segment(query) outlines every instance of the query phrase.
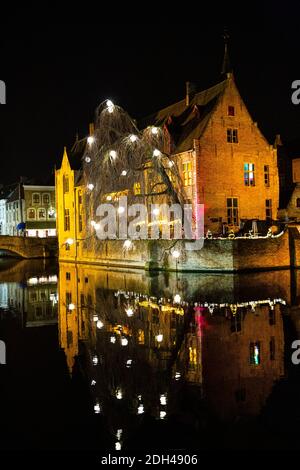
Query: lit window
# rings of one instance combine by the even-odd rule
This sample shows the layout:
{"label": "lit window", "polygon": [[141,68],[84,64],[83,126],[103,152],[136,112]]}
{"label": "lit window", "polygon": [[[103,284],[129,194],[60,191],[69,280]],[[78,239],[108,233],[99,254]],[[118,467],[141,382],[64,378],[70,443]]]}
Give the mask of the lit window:
{"label": "lit window", "polygon": [[42,197],[43,201],[43,205],[49,205],[50,203],[50,195],[48,194],[43,194]]}
{"label": "lit window", "polygon": [[64,214],[64,231],[69,231],[70,229],[70,216],[69,209],[65,209]]}
{"label": "lit window", "polygon": [[272,221],[272,199],[266,199],[266,220]]}
{"label": "lit window", "polygon": [[270,185],[270,180],[269,169],[269,165],[264,165],[264,183],[266,187],[269,187]]}
{"label": "lit window", "polygon": [[184,186],[188,186],[192,185],[192,167],[191,162],[187,162],[183,163],[183,178]]}
{"label": "lit window", "polygon": [[141,186],[140,182],[135,182],[134,185],[134,195],[138,195],[141,194]]}
{"label": "lit window", "polygon": [[33,193],[32,196],[32,203],[35,204],[40,204],[40,194],[36,193]]}
{"label": "lit window", "polygon": [[234,116],[235,114],[235,110],[234,106],[228,106],[228,116]]}
{"label": "lit window", "polygon": [[30,208],[32,209],[28,209],[27,213],[28,219],[33,220],[35,220],[36,216],[36,212],[34,208]]}
{"label": "lit window", "polygon": [[64,193],[68,193],[69,191],[69,177],[65,175],[63,177],[63,191]]}
{"label": "lit window", "polygon": [[238,131],[239,130],[235,129],[228,128],[227,131],[227,142],[230,143],[238,143]]}
{"label": "lit window", "polygon": [[237,226],[238,224],[238,199],[236,198],[227,198],[227,221],[229,225],[233,225]]}
{"label": "lit window", "polygon": [[244,182],[246,186],[255,186],[255,168],[253,163],[244,163]]}
{"label": "lit window", "polygon": [[46,213],[45,209],[41,208],[38,211],[38,219],[41,220],[45,219],[46,217]]}
{"label": "lit window", "polygon": [[251,342],[250,345],[250,364],[253,365],[259,365],[261,361],[260,354],[260,342]]}

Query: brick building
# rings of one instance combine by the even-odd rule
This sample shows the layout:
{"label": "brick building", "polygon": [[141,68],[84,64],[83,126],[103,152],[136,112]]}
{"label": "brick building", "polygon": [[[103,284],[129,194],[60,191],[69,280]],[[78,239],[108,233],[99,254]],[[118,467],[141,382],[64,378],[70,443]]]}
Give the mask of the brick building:
{"label": "brick building", "polygon": [[[239,93],[232,73],[228,73],[225,80],[210,88],[199,93],[192,94],[188,93],[185,99],[159,111],[143,121],[142,128],[152,126],[160,129],[164,138],[164,152],[178,170],[179,178],[175,182],[170,178],[174,191],[184,203],[191,203],[194,208],[196,203],[204,205],[204,231],[211,230],[215,235],[224,233],[225,229],[237,232],[247,220],[258,220],[272,222],[277,216],[279,201],[279,188],[276,149],[268,143],[251,117]],[[84,200],[88,191],[78,165],[73,163],[73,156],[68,157],[65,150],[61,168],[56,171],[56,189],[59,245],[64,259],[93,258],[93,249],[87,245],[76,243],[71,246],[65,243],[67,239],[75,240],[88,238],[90,227],[85,226],[86,217]],[[152,179],[151,169],[141,183],[134,183],[131,188],[125,186],[116,190],[119,195],[121,190],[135,194],[137,184],[147,186]],[[171,202],[160,198],[154,200],[152,196],[151,203]],[[116,193],[111,193],[110,200],[114,198]]]}

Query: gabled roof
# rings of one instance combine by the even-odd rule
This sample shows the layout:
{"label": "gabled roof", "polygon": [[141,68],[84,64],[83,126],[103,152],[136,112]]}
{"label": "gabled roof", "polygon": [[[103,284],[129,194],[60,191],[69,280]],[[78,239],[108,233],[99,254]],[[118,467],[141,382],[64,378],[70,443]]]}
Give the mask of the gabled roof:
{"label": "gabled roof", "polygon": [[187,107],[185,99],[163,109],[153,114],[141,122],[142,126],[146,127],[150,125],[161,126],[165,126],[171,135],[175,148],[175,153],[183,152],[192,149],[194,139],[200,138],[208,122],[219,99],[227,86],[228,81],[227,79],[212,87],[197,93],[192,98]]}

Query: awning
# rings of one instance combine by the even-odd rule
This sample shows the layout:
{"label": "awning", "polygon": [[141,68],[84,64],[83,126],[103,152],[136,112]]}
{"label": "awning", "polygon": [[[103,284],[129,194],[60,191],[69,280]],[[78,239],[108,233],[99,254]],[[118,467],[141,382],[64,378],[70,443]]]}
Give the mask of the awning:
{"label": "awning", "polygon": [[25,230],[26,226],[26,223],[22,222],[17,225],[17,230]]}

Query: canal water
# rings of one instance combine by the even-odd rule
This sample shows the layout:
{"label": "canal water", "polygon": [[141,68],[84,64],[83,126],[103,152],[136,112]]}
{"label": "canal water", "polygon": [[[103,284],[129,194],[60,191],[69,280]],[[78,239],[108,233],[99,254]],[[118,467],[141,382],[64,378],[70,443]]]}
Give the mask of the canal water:
{"label": "canal water", "polygon": [[300,416],[300,366],[292,362],[292,343],[300,337],[300,279],[298,271],[277,271],[236,275],[230,274],[156,273],[152,275],[143,271],[106,270],[96,266],[51,263],[40,260],[32,261],[1,259],[0,264],[0,339],[6,344],[6,365],[0,365],[0,450],[87,450],[119,452],[142,451],[175,451],[230,449],[298,449]]}

